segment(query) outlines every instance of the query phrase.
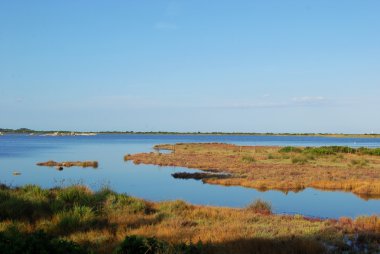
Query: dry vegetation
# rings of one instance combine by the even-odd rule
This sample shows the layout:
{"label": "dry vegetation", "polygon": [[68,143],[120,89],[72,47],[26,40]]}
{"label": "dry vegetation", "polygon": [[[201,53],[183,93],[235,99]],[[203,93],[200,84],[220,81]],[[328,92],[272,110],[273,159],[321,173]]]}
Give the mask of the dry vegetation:
{"label": "dry vegetation", "polygon": [[[286,191],[297,191],[309,187],[326,190],[340,190],[352,192],[364,198],[374,198],[380,196],[380,149],[337,147],[304,148],[286,147],[238,146],[230,144],[210,143],[186,143],[188,144],[160,145],[154,147],[159,151],[155,153],[143,153],[125,156],[124,160],[131,160],[137,164],[141,163],[165,166],[177,166],[200,169],[206,171],[230,173],[230,177],[207,177],[201,180],[210,184],[235,185],[254,188],[262,190],[275,189]],[[159,153],[160,149],[172,150],[172,153]]]}
{"label": "dry vegetation", "polygon": [[75,166],[80,167],[90,167],[97,168],[98,166],[98,162],[96,161],[79,161],[71,162],[73,161],[63,162],[57,162],[50,160],[51,161],[44,162],[40,162],[35,165],[41,166],[58,167],[71,167]]}
{"label": "dry vegetation", "polygon": [[[172,253],[310,253],[316,253],[333,252],[340,253],[344,250],[366,250],[372,253],[380,251],[379,247],[380,221],[378,217],[360,217],[355,219],[343,218],[339,220],[322,220],[305,218],[299,215],[292,216],[274,215],[270,214],[270,206],[261,200],[243,209],[222,208],[191,205],[181,201],[153,203],[116,193],[106,188],[95,193],[82,186],[44,190],[37,186],[30,185],[19,188],[10,188],[3,185],[0,189],[0,234],[6,234],[12,232],[32,233],[41,230],[48,234],[61,239],[73,241],[96,253],[111,253],[127,236],[136,235],[155,238],[172,244],[185,243],[202,241],[201,248],[194,251]],[[147,253],[170,253],[172,252],[143,252]]]}

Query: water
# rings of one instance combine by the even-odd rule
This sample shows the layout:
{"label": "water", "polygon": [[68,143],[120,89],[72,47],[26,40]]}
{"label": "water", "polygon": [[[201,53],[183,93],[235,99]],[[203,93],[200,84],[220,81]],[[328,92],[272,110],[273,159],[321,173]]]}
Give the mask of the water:
{"label": "water", "polygon": [[[170,176],[175,172],[194,172],[194,170],[177,167],[162,167],[150,165],[135,165],[130,162],[123,162],[123,156],[128,153],[150,152],[155,144],[185,142],[223,142],[244,145],[277,145],[308,146],[339,145],[357,147],[380,147],[380,139],[362,138],[346,138],[267,136],[219,136],[197,135],[111,135],[47,137],[20,135],[6,135],[0,137],[0,182],[13,186],[18,186],[26,184],[37,184],[45,188],[75,184],[85,184],[96,190],[106,185],[119,192],[155,201],[181,199],[195,204],[236,207],[243,207],[258,198],[271,202],[276,213],[301,214],[309,216],[335,218],[343,216],[355,217],[361,215],[380,214],[380,200],[364,200],[351,193],[320,191],[310,188],[298,193],[290,192],[286,194],[279,191],[270,191],[262,192],[252,189],[241,187],[229,187],[204,184],[200,181],[175,179]],[[98,169],[73,167],[58,171],[53,168],[36,166],[35,163],[49,160],[61,161],[90,160],[96,160],[100,163]],[[13,175],[14,171],[21,172],[20,176]]]}

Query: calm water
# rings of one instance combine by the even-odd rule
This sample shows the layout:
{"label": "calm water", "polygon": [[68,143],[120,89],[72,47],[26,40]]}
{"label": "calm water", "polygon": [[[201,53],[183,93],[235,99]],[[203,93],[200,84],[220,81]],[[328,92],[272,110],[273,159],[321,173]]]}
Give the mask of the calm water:
{"label": "calm water", "polygon": [[[172,172],[195,171],[190,169],[144,165],[137,165],[123,161],[123,156],[128,153],[149,152],[155,144],[185,142],[222,142],[246,145],[282,145],[305,146],[342,145],[356,147],[380,147],[380,139],[338,138],[308,137],[247,136],[216,136],[168,135],[102,135],[83,137],[79,136],[49,137],[18,135],[0,136],[0,182],[13,186],[28,184],[36,184],[47,187],[61,186],[80,183],[85,184],[95,190],[105,185],[109,186],[116,191],[154,201],[181,199],[196,204],[237,207],[244,207],[252,201],[259,198],[271,202],[275,212],[280,213],[300,214],[319,217],[332,217],[380,214],[380,200],[372,200],[366,201],[350,193],[321,191],[310,189],[297,193],[290,192],[287,194],[277,191],[260,192],[256,190],[240,187],[228,187],[204,184],[200,181],[175,179],[171,177]],[[64,161],[85,160],[96,160],[100,163],[98,169],[74,167],[58,171],[53,168],[36,166],[35,163],[48,160]],[[14,171],[22,172],[20,176],[13,176]]]}

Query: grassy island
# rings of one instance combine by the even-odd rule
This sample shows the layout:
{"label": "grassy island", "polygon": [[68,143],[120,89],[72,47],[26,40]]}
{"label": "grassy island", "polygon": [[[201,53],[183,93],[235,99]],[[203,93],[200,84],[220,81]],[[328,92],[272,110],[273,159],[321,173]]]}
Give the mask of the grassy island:
{"label": "grassy island", "polygon": [[342,218],[338,220],[323,220],[306,218],[300,215],[277,215],[271,214],[269,205],[262,201],[257,201],[246,208],[240,209],[189,205],[182,201],[172,201],[155,203],[116,193],[107,188],[94,192],[83,186],[74,186],[62,188],[44,189],[34,185],[28,185],[14,189],[1,184],[0,189],[0,253],[43,253],[77,253],[212,253],[339,253],[343,251],[364,250],[374,253],[379,251],[380,231],[380,221],[378,217]]}
{"label": "grassy island", "polygon": [[[380,197],[380,149],[356,148],[334,146],[328,147],[277,147],[255,146],[239,146],[230,144],[212,143],[186,143],[171,145],[156,145],[157,153],[142,153],[125,156],[124,160],[130,160],[137,164],[141,163],[165,166],[176,166],[199,169],[210,172],[227,174],[204,174],[203,178],[198,173],[194,178],[211,184],[234,185],[255,188],[261,190],[274,189],[286,191],[298,191],[308,187],[326,190],[340,190],[352,192],[364,198],[375,198]],[[160,153],[159,149],[171,150],[171,153]],[[187,173],[186,178],[192,178]]]}

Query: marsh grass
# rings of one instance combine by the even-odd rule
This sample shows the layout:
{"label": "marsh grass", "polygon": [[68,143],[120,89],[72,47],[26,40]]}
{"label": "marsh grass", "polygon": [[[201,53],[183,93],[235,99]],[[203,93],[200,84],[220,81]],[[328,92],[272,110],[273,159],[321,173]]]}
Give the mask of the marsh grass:
{"label": "marsh grass", "polygon": [[93,228],[95,224],[97,219],[95,213],[91,207],[85,206],[74,206],[73,208],[62,212],[57,213],[55,217],[56,223],[56,231],[62,234],[67,234],[71,232],[80,230],[84,231]]}
{"label": "marsh grass", "polygon": [[[350,246],[341,245],[343,237],[347,236],[353,238],[358,235],[369,251],[373,250],[380,233],[380,221],[376,216],[353,219],[331,220],[313,220],[299,216],[274,215],[270,213],[270,206],[265,201],[257,201],[245,209],[239,209],[190,205],[183,201],[170,201],[155,203],[149,202],[122,194],[118,194],[107,188],[94,192],[83,186],[74,186],[44,190],[36,186],[27,186],[19,188],[0,188],[0,253],[7,253],[3,250],[14,250],[9,246],[24,246],[16,252],[9,253],[29,253],[23,249],[40,246],[36,253],[88,253],[79,251],[86,249],[94,253],[111,253],[119,246],[117,253],[127,253],[129,247],[144,246],[158,251],[152,253],[294,253],[323,253],[325,244],[334,247],[337,253],[343,250],[350,250]],[[64,243],[62,248],[67,252],[59,252],[54,246],[50,249],[56,243]],[[3,241],[4,234],[9,236],[10,231],[19,236]],[[42,229],[47,236],[36,236]],[[72,247],[79,252],[70,252]],[[48,252],[39,252],[47,248]]]}
{"label": "marsh grass", "polygon": [[243,162],[250,163],[255,163],[256,161],[256,159],[252,156],[243,156],[242,159]]}
{"label": "marsh grass", "polygon": [[326,190],[338,190],[349,191],[366,198],[373,197],[380,195],[380,156],[376,156],[380,149],[358,148],[353,148],[341,146],[323,147],[284,147],[236,146],[231,144],[211,143],[186,143],[188,144],[164,145],[157,145],[156,148],[163,149],[176,150],[175,154],[163,154],[159,156],[153,153],[143,153],[125,156],[125,160],[130,160],[137,164],[143,163],[164,166],[174,166],[192,168],[208,171],[228,173],[226,177],[205,177],[201,180],[206,183],[230,186],[236,185],[264,190],[275,189],[286,191],[297,191],[309,187]]}
{"label": "marsh grass", "polygon": [[364,159],[352,159],[350,163],[351,163],[352,166],[363,167],[364,167],[368,166],[369,162],[368,160]]}
{"label": "marsh grass", "polygon": [[257,199],[246,207],[247,210],[250,211],[257,213],[264,214],[272,214],[272,207],[270,203],[262,200],[261,199]]}

